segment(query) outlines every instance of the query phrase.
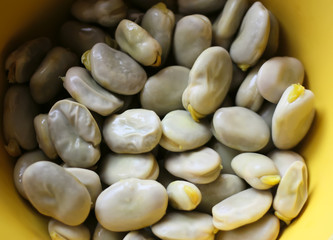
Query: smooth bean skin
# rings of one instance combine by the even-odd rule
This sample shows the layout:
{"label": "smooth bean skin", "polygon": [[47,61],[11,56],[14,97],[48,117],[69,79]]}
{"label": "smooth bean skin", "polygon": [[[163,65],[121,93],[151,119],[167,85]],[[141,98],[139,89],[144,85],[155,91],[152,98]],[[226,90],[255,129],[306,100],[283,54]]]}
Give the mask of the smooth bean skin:
{"label": "smooth bean skin", "polygon": [[150,110],[142,109],[130,109],[120,114],[116,114],[112,115],[105,120],[103,130],[103,136],[109,148],[114,152],[119,153],[132,154],[136,154],[143,153],[151,151],[155,147],[156,147],[160,140],[162,135],[162,129],[161,122],[159,118],[156,113]]}
{"label": "smooth bean skin", "polygon": [[265,62],[260,68],[257,77],[257,86],[260,93],[265,99],[273,103],[278,103],[283,93],[290,85],[295,84],[302,84],[304,79],[304,68],[302,64],[298,59],[291,57],[273,57]]}
{"label": "smooth bean skin", "polygon": [[241,23],[243,17],[247,10],[249,6],[248,0],[228,0],[225,4],[222,11],[213,24],[213,42],[218,45],[225,48],[225,49],[229,49],[232,39],[236,33]]}
{"label": "smooth bean skin", "polygon": [[152,153],[134,154],[114,154],[110,153],[105,156],[102,160],[99,172],[102,181],[106,184],[110,185],[118,181],[123,179],[132,178],[147,179],[156,180],[159,174],[159,167],[155,157]]}
{"label": "smooth bean skin", "polygon": [[189,182],[180,180],[178,180],[170,183],[167,187],[167,191],[170,205],[174,208],[178,210],[181,210],[190,211],[196,208],[201,201],[202,196],[200,190],[193,184]]}
{"label": "smooth bean skin", "polygon": [[9,83],[21,83],[28,82],[43,59],[52,46],[51,39],[44,37],[40,37],[35,39],[28,41],[20,46],[12,52],[10,54],[7,58],[5,64],[5,70],[9,72],[7,75]]}
{"label": "smooth bean skin", "polygon": [[213,240],[215,235],[216,231],[212,223],[212,219],[211,215],[194,211],[188,212],[175,212],[168,212],[162,219],[151,227],[153,233],[160,238],[164,240]]}
{"label": "smooth bean skin", "polygon": [[143,87],[147,79],[147,76],[145,71],[136,61],[126,54],[111,47],[104,43],[98,43],[93,46],[91,50],[85,53],[82,58],[86,68],[91,70],[91,73],[94,79],[103,87],[112,92],[125,95],[132,95],[138,93]]}
{"label": "smooth bean skin", "polygon": [[226,1],[224,0],[178,0],[178,9],[180,13],[189,14],[196,13],[205,14],[213,12],[222,8],[224,5]]}
{"label": "smooth bean skin", "polygon": [[185,179],[193,183],[204,184],[212,182],[219,176],[222,168],[221,161],[219,154],[214,150],[210,148],[206,147],[201,148],[185,152],[177,153],[172,154],[166,157],[164,165],[167,170],[172,174],[177,177]]}
{"label": "smooth bean skin", "polygon": [[90,212],[91,202],[90,194],[85,186],[63,168],[54,163],[45,161],[39,161],[29,166],[24,172],[22,180],[24,190],[31,204],[42,214],[53,218],[65,224],[72,226],[76,226],[84,222]]}
{"label": "smooth bean skin", "polygon": [[272,159],[262,154],[256,153],[241,153],[232,159],[231,165],[233,169],[238,176],[242,178],[250,185],[255,189],[264,190],[269,189],[279,183],[281,178],[279,172]]}
{"label": "smooth bean skin", "polygon": [[231,196],[222,201],[214,206],[212,210],[213,218],[213,223],[215,227],[221,230],[225,231],[232,230],[245,225],[256,221],[260,219],[269,209],[272,203],[273,198],[270,191],[265,191],[249,188]]}
{"label": "smooth bean skin", "polygon": [[134,178],[130,178],[119,181],[107,188],[98,196],[95,208],[95,212],[98,222],[105,228],[111,231],[128,231],[137,230],[151,225],[157,222],[165,215],[168,202],[168,198],[166,190],[161,184],[154,180],[143,180]]}
{"label": "smooth bean skin", "polygon": [[294,162],[299,161],[305,163],[304,159],[301,155],[294,151],[290,150],[280,150],[276,149],[268,153],[268,157],[271,158],[277,167],[279,171],[281,176],[284,176],[288,169]]}
{"label": "smooth bean skin", "polygon": [[126,235],[126,233],[124,232],[113,232],[108,230],[104,228],[101,224],[97,223],[96,228],[95,228],[92,240],[118,240],[123,239]]}
{"label": "smooth bean skin", "polygon": [[84,105],[89,109],[103,116],[109,115],[115,112],[123,106],[124,101],[119,98],[115,95],[101,87],[92,77],[86,69],[81,67],[72,67],[67,70],[65,77],[62,78],[64,87],[75,100]]}
{"label": "smooth bean skin", "polygon": [[272,122],[272,136],[273,142],[276,147],[280,149],[290,149],[297,145],[304,137],[309,130],[312,124],[315,114],[314,99],[314,95],[312,91],[304,88],[303,86],[294,84],[288,87],[283,94],[277,105],[273,115]]}
{"label": "smooth bean skin", "polygon": [[38,146],[33,122],[35,117],[39,112],[39,108],[32,98],[30,92],[29,87],[25,85],[13,85],[8,88],[5,94],[4,98],[3,113],[3,133],[6,144],[5,147],[6,150],[10,156],[17,157],[22,154],[22,149],[27,150],[33,150]]}
{"label": "smooth bean skin", "polygon": [[126,235],[123,239],[124,240],[155,240],[155,238],[151,235],[153,234],[149,234],[147,231],[141,230],[137,231],[131,231],[127,234]]}
{"label": "smooth bean skin", "polygon": [[26,199],[27,199],[27,197],[24,190],[22,180],[23,175],[27,167],[28,167],[32,164],[39,161],[44,161],[48,160],[48,157],[40,150],[35,150],[33,151],[27,152],[20,156],[17,160],[14,167],[13,176],[14,182],[16,189],[20,195]]}
{"label": "smooth bean skin", "polygon": [[125,4],[122,0],[99,0],[91,1],[77,0],[72,4],[71,11],[72,15],[79,20],[83,22],[96,23],[102,26],[107,27],[115,27],[120,21],[126,17],[127,13],[127,8]]}
{"label": "smooth bean skin", "polygon": [[211,46],[212,38],[212,26],[210,20],[206,16],[199,14],[195,14],[182,17],[176,24],[175,29],[173,40],[173,50],[177,64],[186,67],[191,68],[199,55],[207,48]]}
{"label": "smooth bean skin", "polygon": [[182,97],[183,106],[190,112],[193,119],[197,121],[205,116],[214,112],[222,103],[230,87],[232,76],[232,62],[228,52],[222,47],[215,46],[208,48],[201,53],[195,61],[190,71],[188,86],[184,91]]}
{"label": "smooth bean skin", "polygon": [[154,75],[148,78],[140,94],[140,101],[143,108],[152,110],[156,112],[159,116],[163,116],[172,111],[179,109],[183,109],[182,99],[182,95],[184,91],[187,86],[189,77],[190,69],[182,66],[177,66],[175,65],[164,68]]}
{"label": "smooth bean skin", "polygon": [[266,240],[274,240],[278,237],[280,229],[280,223],[277,217],[271,214],[267,214],[257,221],[238,228],[233,230],[227,231],[220,231],[216,236],[215,240],[241,240],[245,239],[250,240],[259,240],[257,239]]}
{"label": "smooth bean skin", "polygon": [[227,146],[235,149],[241,151],[257,151],[265,147],[269,140],[270,134],[270,129],[262,118],[256,113],[246,108],[242,107],[235,106],[233,107],[222,107],[216,111],[213,117],[212,127],[212,131],[215,137],[222,143]]}
{"label": "smooth bean skin", "polygon": [[73,167],[91,167],[100,159],[100,152],[99,145],[101,141],[101,134],[98,126],[95,120],[87,108],[81,104],[68,99],[64,99],[57,102],[53,105],[48,114],[48,123],[50,135],[58,154],[64,162]]}
{"label": "smooth bean skin", "polygon": [[66,239],[71,240],[90,240],[90,234],[89,229],[85,225],[81,224],[77,226],[70,226],[53,219],[51,219],[48,224],[48,231],[50,236],[52,240]]}
{"label": "smooth bean skin", "polygon": [[160,66],[161,62],[162,48],[158,41],[151,36],[146,30],[139,25],[132,21],[125,19],[118,24],[115,34],[115,38],[121,49],[132,57],[141,64],[145,66]]}
{"label": "smooth bean skin", "polygon": [[175,110],[168,113],[162,120],[162,126],[163,134],[161,139],[159,143],[162,147],[170,151],[175,152],[182,152],[200,147],[207,143],[210,139],[212,135],[208,125],[208,122],[203,119],[200,123],[194,121],[189,112],[182,110]]}
{"label": "smooth bean skin", "polygon": [[164,2],[159,2],[146,11],[144,15],[142,20],[141,25],[152,37],[158,41],[162,49],[161,64],[165,63],[169,53],[173,37],[173,32],[175,24],[175,16],[173,12],[169,9],[167,7]]}
{"label": "smooth bean skin", "polygon": [[246,13],[243,19],[238,33],[231,45],[230,50],[230,55],[233,61],[244,71],[248,69],[249,67],[254,66],[262,55],[266,47],[268,41],[270,29],[270,19],[268,10],[264,6],[261,2],[257,1],[252,4]]}
{"label": "smooth bean skin", "polygon": [[263,58],[267,59],[271,58],[275,55],[277,51],[279,46],[280,28],[278,19],[275,16],[271,11],[269,11],[270,21],[270,29],[269,36],[266,48],[263,54]]}
{"label": "smooth bean skin", "polygon": [[41,104],[46,103],[55,98],[62,88],[62,82],[59,76],[63,76],[66,72],[69,67],[75,66],[79,64],[79,60],[78,56],[74,53],[62,47],[57,46],[50,50],[32,76],[30,82],[30,88],[31,94],[36,103]]}
{"label": "smooth bean skin", "polygon": [[233,195],[246,189],[246,183],[239,177],[233,174],[221,174],[216,180],[210,183],[206,184],[196,184],[200,191],[201,191],[202,197],[201,201],[197,209],[204,212],[211,214],[213,207],[220,202],[229,197]]}

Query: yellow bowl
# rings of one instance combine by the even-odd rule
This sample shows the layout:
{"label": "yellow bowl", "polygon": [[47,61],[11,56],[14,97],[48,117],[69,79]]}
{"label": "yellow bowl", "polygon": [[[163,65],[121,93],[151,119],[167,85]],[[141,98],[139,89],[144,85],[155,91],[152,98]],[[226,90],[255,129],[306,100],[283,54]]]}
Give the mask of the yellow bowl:
{"label": "yellow bowl", "polygon": [[[328,239],[333,233],[331,222],[333,211],[333,159],[330,144],[333,140],[333,112],[330,108],[333,103],[333,95],[331,91],[333,84],[330,80],[332,72],[333,40],[333,2],[329,0],[316,1],[312,0],[301,1],[297,0],[262,0],[263,4],[274,13],[280,22],[281,36],[281,47],[279,55],[286,55],[299,58],[304,64],[306,71],[306,85],[316,94],[316,104],[317,114],[312,129],[299,148],[300,153],[304,156],[308,165],[310,180],[309,199],[301,214],[283,233],[280,239],[287,240],[304,239]],[[0,44],[1,53],[0,60],[0,93],[2,97],[7,86],[4,68],[4,59],[15,47],[27,40],[45,34],[49,36],[55,36],[55,31],[68,14],[71,1],[61,0],[15,0],[2,2],[0,10],[1,33]],[[0,152],[1,159],[0,180],[0,239],[48,239],[46,218],[39,216],[17,193],[14,187],[12,176],[14,161],[6,153],[2,146]],[[3,137],[0,137],[0,145],[4,145]],[[1,99],[0,107],[2,113],[3,97]]]}

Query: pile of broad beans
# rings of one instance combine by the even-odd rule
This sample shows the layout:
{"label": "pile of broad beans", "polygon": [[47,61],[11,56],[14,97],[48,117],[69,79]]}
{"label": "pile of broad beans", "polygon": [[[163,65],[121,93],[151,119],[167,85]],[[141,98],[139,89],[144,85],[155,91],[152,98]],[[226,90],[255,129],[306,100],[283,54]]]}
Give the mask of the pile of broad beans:
{"label": "pile of broad beans", "polygon": [[13,176],[18,193],[42,214],[50,217],[48,232],[52,239],[90,239],[99,240],[112,239],[215,240],[230,239],[276,239],[282,226],[287,226],[300,212],[308,197],[308,171],[304,160],[294,149],[308,132],[315,114],[313,93],[302,85],[304,78],[304,67],[298,59],[287,56],[275,56],[279,43],[279,20],[260,2],[251,3],[246,0],[184,0],[160,2],[155,1],[89,0],[76,0],[71,7],[71,18],[60,27],[57,40],[44,37],[37,37],[19,46],[7,57],[6,66],[9,85],[4,98],[3,131],[7,153],[17,159]]}

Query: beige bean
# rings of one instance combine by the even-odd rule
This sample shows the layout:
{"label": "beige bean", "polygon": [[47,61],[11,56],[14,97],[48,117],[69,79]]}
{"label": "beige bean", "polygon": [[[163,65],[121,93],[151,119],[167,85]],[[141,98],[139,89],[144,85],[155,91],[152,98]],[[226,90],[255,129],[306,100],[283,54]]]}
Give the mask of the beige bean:
{"label": "beige bean", "polygon": [[118,240],[123,239],[126,235],[126,233],[120,232],[113,232],[108,230],[104,228],[101,224],[97,223],[96,228],[95,228],[92,240]]}
{"label": "beige bean", "polygon": [[167,191],[170,205],[174,208],[178,210],[184,210],[189,211],[195,209],[201,201],[202,196],[200,190],[192,183],[186,181],[178,180],[170,183],[167,187]]}
{"label": "beige bean", "polygon": [[291,57],[273,57],[264,63],[261,67],[258,73],[257,80],[257,86],[260,93],[265,99],[273,103],[278,103],[284,91],[292,84],[302,84],[304,77],[304,68],[302,64],[298,59]]}
{"label": "beige bean", "polygon": [[175,29],[173,40],[173,50],[177,64],[190,68],[192,67],[195,61],[200,54],[207,48],[211,46],[212,38],[212,26],[210,21],[205,15],[195,14],[182,17],[176,24]]}
{"label": "beige bean", "polygon": [[314,100],[314,96],[313,92],[307,89],[300,85],[293,84],[286,89],[283,94],[279,102],[276,107],[272,120],[272,138],[275,146],[280,149],[289,149],[295,146],[302,140],[309,130],[314,118],[315,113]]}
{"label": "beige bean", "polygon": [[89,109],[100,114],[100,115],[105,116],[109,115],[121,108],[123,106],[124,102],[119,98],[110,92],[101,87],[92,77],[86,69],[81,67],[72,67],[67,70],[65,77],[62,78],[64,87],[75,100],[84,105]]}
{"label": "beige bean", "polygon": [[127,234],[126,235],[123,239],[124,240],[155,240],[155,239],[152,234],[148,233],[149,232],[144,230],[141,230],[137,231],[131,231]]}
{"label": "beige bean", "polygon": [[224,5],[226,1],[224,0],[178,0],[178,9],[180,13],[188,14],[195,13],[207,14],[208,13],[214,12],[217,10],[221,9]]}
{"label": "beige bean", "polygon": [[115,37],[117,42],[122,50],[127,53],[137,61],[145,66],[159,66],[161,63],[162,48],[158,41],[151,36],[146,30],[134,22],[130,21],[131,20],[123,19],[118,25],[115,33]]}
{"label": "beige bean", "polygon": [[269,209],[272,203],[273,198],[270,191],[265,191],[249,188],[233,195],[227,198],[214,206],[212,210],[213,218],[213,223],[215,227],[221,230],[225,231],[234,229],[256,221],[260,219]]}
{"label": "beige bean", "polygon": [[173,32],[175,24],[175,16],[173,12],[169,9],[167,7],[164,2],[160,2],[148,9],[144,15],[142,20],[141,25],[152,37],[158,41],[162,49],[161,64],[165,62],[168,56],[170,49],[172,41]]}
{"label": "beige bean", "polygon": [[216,46],[208,48],[201,53],[196,60],[191,70],[190,70],[188,86],[184,91],[182,97],[183,106],[191,113],[192,118],[196,121],[216,111],[216,109],[220,107],[230,87],[232,76],[232,62],[228,52],[221,47]]}
{"label": "beige bean", "polygon": [[133,178],[121,180],[107,188],[100,194],[96,201],[95,212],[98,222],[105,228],[112,231],[128,231],[137,230],[151,225],[157,222],[165,215],[168,202],[168,198],[166,190],[161,184],[154,180],[144,180]]}
{"label": "beige bean", "polygon": [[304,159],[301,155],[294,151],[288,150],[278,150],[276,149],[268,153],[268,157],[270,157],[274,162],[278,169],[281,176],[283,177],[286,173],[289,168],[294,162],[299,161],[305,163]]}
{"label": "beige bean", "polygon": [[5,70],[8,72],[7,75],[9,83],[21,83],[28,82],[33,74],[40,64],[47,53],[51,48],[52,44],[49,38],[44,37],[40,37],[26,42],[20,46],[12,52],[10,54],[7,58],[5,64]]}
{"label": "beige bean", "polygon": [[101,141],[101,134],[98,126],[95,120],[87,108],[82,104],[66,99],[57,102],[53,105],[48,114],[48,123],[50,135],[58,154],[64,162],[73,167],[91,167],[99,160],[100,154],[99,145]]}
{"label": "beige bean", "polygon": [[40,213],[53,218],[65,224],[72,226],[76,226],[84,222],[90,212],[91,202],[90,194],[85,186],[63,168],[51,162],[43,161],[39,161],[29,166],[24,172],[22,180],[24,190],[30,202]]}
{"label": "beige bean", "polygon": [[89,1],[81,0],[77,0],[72,4],[71,11],[72,15],[79,20],[83,22],[97,23],[105,27],[115,27],[120,21],[126,17],[127,13],[127,8],[125,4],[122,0],[97,0]]}
{"label": "beige bean", "polygon": [[166,157],[164,164],[165,168],[172,174],[177,177],[188,180],[193,183],[204,184],[212,182],[219,176],[222,168],[221,159],[218,153],[214,150],[207,147],[203,147],[198,149],[185,152],[177,153],[172,154]]}
{"label": "beige bean", "polygon": [[94,171],[88,169],[78,168],[73,168],[69,167],[64,169],[69,172],[71,174],[80,182],[86,187],[90,195],[92,204],[92,208],[95,204],[96,200],[98,196],[102,191],[102,187],[101,183],[100,178]]}
{"label": "beige bean", "polygon": [[243,239],[252,240],[274,240],[278,237],[280,229],[280,223],[278,219],[274,215],[270,214],[266,214],[266,215],[257,221],[238,228],[233,230],[227,231],[220,231],[216,236],[215,240],[245,240]]}
{"label": "beige bean", "polygon": [[247,185],[242,179],[237,176],[233,174],[221,174],[216,180],[210,183],[206,184],[196,184],[202,194],[202,198],[201,202],[198,207],[198,210],[211,214],[212,212],[212,208],[217,204],[227,198],[233,195],[246,189]]}
{"label": "beige bean", "polygon": [[24,190],[22,180],[23,175],[27,167],[28,167],[32,164],[39,161],[44,161],[48,160],[47,156],[40,150],[35,150],[33,151],[27,152],[20,156],[17,160],[14,167],[13,176],[14,182],[16,189],[20,195],[26,199],[27,199],[27,197]]}
{"label": "beige bean", "polygon": [[[271,132],[272,126],[272,119],[276,106],[276,104],[271,103],[267,101],[264,101],[264,102],[258,113],[264,120],[268,126]],[[265,147],[258,152],[265,154],[271,151],[275,148],[272,138],[272,134],[269,141]]]}
{"label": "beige bean", "polygon": [[228,147],[215,139],[214,139],[209,146],[210,147],[216,151],[219,154],[222,161],[222,164],[223,168],[221,171],[221,173],[235,174],[235,173],[231,166],[231,162],[234,157],[239,154],[241,152],[232,148]]}
{"label": "beige bean", "polygon": [[52,240],[58,240],[62,239],[71,240],[89,240],[90,238],[90,234],[89,229],[85,225],[81,224],[77,226],[70,226],[53,219],[51,219],[48,224],[48,231],[50,236]]}
{"label": "beige bean", "polygon": [[59,76],[63,76],[66,72],[69,67],[75,66],[79,64],[79,59],[77,55],[70,51],[62,47],[55,47],[49,51],[31,78],[30,83],[30,88],[31,94],[33,98],[37,103],[41,104],[46,103],[55,98],[62,88],[62,82]]}
{"label": "beige bean", "polygon": [[74,52],[79,56],[80,56],[86,51],[90,49],[97,43],[106,43],[112,47],[116,48],[117,45],[114,39],[113,39],[100,28],[94,25],[89,24],[76,21],[67,21],[61,26],[59,36],[61,42],[64,47],[68,48]]}
{"label": "beige bean", "polygon": [[247,75],[247,72],[242,71],[235,63],[233,63],[233,67],[232,80],[230,86],[230,92],[236,92],[241,84],[244,80]]}
{"label": "beige bean", "polygon": [[103,130],[103,136],[107,144],[112,151],[118,153],[135,154],[148,152],[152,150],[159,142],[161,138],[162,133],[162,129],[161,122],[159,118],[156,113],[150,110],[142,109],[130,109],[120,114],[116,114],[112,115],[105,120]]}
{"label": "beige bean", "polygon": [[164,68],[154,75],[148,78],[148,79],[140,94],[140,101],[143,108],[152,110],[156,112],[159,116],[165,116],[168,112],[179,109],[183,109],[182,100],[182,96],[183,92],[187,86],[189,77],[190,69],[182,66],[169,66]]}
{"label": "beige bean", "polygon": [[263,58],[269,59],[275,55],[278,49],[279,45],[280,30],[279,23],[278,19],[275,16],[271,11],[269,11],[270,19],[270,31],[268,40],[266,48],[263,54]]}
{"label": "beige bean", "polygon": [[110,185],[118,181],[123,179],[132,178],[147,179],[156,180],[159,174],[159,167],[157,161],[152,153],[134,154],[114,154],[110,153],[105,156],[102,160],[99,172],[102,181],[106,184]]}
{"label": "beige bean", "polygon": [[249,3],[248,0],[227,0],[224,6],[222,11],[215,21],[213,25],[213,42],[218,45],[225,48],[225,49],[229,49],[230,44],[240,25],[244,15],[249,7]]}
{"label": "beige bean", "polygon": [[260,109],[264,101],[264,99],[261,95],[258,89],[257,84],[258,72],[262,64],[263,63],[258,63],[247,75],[243,82],[241,84],[236,94],[236,97],[235,102],[237,106],[245,107],[250,109],[256,112]]}
{"label": "beige bean", "polygon": [[151,228],[153,233],[160,238],[164,240],[213,240],[215,235],[216,231],[212,223],[212,218],[209,214],[192,211],[190,212],[170,212],[165,215],[158,223],[154,224]]}
{"label": "beige bean", "polygon": [[226,107],[218,109],[215,113],[213,118],[212,127],[212,131],[214,135],[220,142],[229,147],[242,151],[257,151],[265,147],[269,140],[270,134],[270,129],[260,115],[246,108],[242,107],[235,106],[233,107]]}
{"label": "beige bean", "polygon": [[28,150],[33,150],[38,146],[35,133],[33,121],[35,116],[39,114],[39,107],[33,100],[30,93],[29,87],[25,85],[11,85],[7,90],[4,97],[3,114],[3,133],[5,141],[5,148],[8,154],[14,157],[21,156],[21,149]]}
{"label": "beige bean", "polygon": [[113,92],[126,95],[132,95],[138,93],[143,87],[147,79],[146,71],[134,60],[126,54],[110,47],[104,43],[98,43],[93,46],[91,50],[86,52],[82,57],[82,61],[88,70],[90,70],[93,77],[101,86]]}
{"label": "beige bean", "polygon": [[256,153],[251,153],[242,153],[234,157],[231,163],[232,168],[238,176],[242,178],[250,185],[255,189],[264,190],[271,188],[280,182],[281,177],[277,168],[272,160],[268,157],[262,154]]}
{"label": "beige bean", "polygon": [[268,41],[270,29],[270,19],[268,10],[264,6],[261,2],[258,1],[253,3],[246,13],[243,19],[238,33],[231,45],[230,50],[230,55],[233,61],[244,71],[248,69],[249,67],[254,66],[262,55],[266,47]]}
{"label": "beige bean", "polygon": [[163,134],[161,139],[159,143],[162,147],[170,151],[175,152],[181,152],[197,148],[207,143],[210,139],[212,135],[210,131],[209,126],[207,121],[203,120],[199,123],[194,121],[191,116],[190,113],[184,110],[175,110],[168,113],[162,120],[162,126]]}

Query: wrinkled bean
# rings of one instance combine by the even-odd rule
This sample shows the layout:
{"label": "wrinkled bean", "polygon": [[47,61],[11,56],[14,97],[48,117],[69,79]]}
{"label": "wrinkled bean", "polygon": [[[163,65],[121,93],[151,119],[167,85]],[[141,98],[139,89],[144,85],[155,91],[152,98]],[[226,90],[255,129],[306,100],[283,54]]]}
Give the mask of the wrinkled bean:
{"label": "wrinkled bean", "polygon": [[50,236],[52,240],[68,239],[69,240],[90,240],[90,234],[89,229],[85,225],[81,224],[77,226],[70,226],[53,219],[51,219],[48,224],[48,231]]}

